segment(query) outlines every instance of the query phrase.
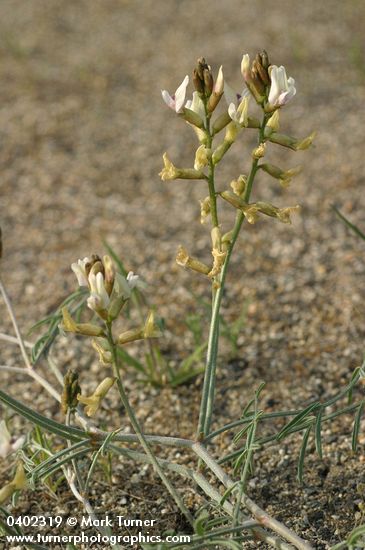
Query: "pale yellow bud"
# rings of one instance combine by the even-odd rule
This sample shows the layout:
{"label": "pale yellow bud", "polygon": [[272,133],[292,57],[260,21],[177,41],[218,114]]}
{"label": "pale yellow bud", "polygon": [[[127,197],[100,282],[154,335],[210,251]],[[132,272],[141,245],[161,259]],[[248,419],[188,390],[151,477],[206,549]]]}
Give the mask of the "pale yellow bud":
{"label": "pale yellow bud", "polygon": [[222,238],[222,249],[223,251],[227,251],[231,243],[233,234],[233,230],[231,230],[223,235]]}
{"label": "pale yellow bud", "polygon": [[233,121],[226,127],[225,140],[231,144],[234,142],[240,130],[240,127]]}
{"label": "pale yellow bud", "polygon": [[252,155],[253,159],[258,160],[264,157],[266,149],[266,143],[264,142],[262,142],[258,147],[253,150]]}
{"label": "pale yellow bud", "polygon": [[99,384],[94,392],[91,396],[82,396],[80,393],[77,398],[79,402],[86,405],[85,412],[89,417],[94,415],[100,407],[102,400],[107,394],[113,385],[116,379],[115,378],[107,377]]}
{"label": "pale yellow bud", "polygon": [[230,186],[235,194],[239,196],[244,192],[246,187],[247,182],[247,178],[245,175],[241,175],[236,179],[231,181]]}
{"label": "pale yellow bud", "polygon": [[215,226],[211,231],[211,233],[212,247],[216,249],[220,249],[221,243],[221,232],[219,227]]}
{"label": "pale yellow bud", "polygon": [[247,77],[250,69],[250,59],[249,54],[244,54],[241,63],[241,72],[244,79],[246,80]]}
{"label": "pale yellow bud", "polygon": [[200,209],[201,215],[201,216],[200,220],[203,225],[206,221],[211,211],[210,197],[208,195],[204,200],[200,201],[200,205],[201,211]]}
{"label": "pale yellow bud", "polygon": [[267,123],[266,128],[270,128],[272,132],[276,132],[278,131],[280,126],[279,121],[279,109],[277,109],[270,118]]}
{"label": "pale yellow bud", "polygon": [[119,335],[117,341],[119,345],[124,345],[144,338],[143,333],[143,328],[135,328],[137,329],[132,329],[124,332]]}
{"label": "pale yellow bud", "polygon": [[159,337],[161,336],[161,332],[160,330],[155,323],[155,319],[153,310],[152,312],[151,310],[147,318],[144,326],[143,333],[144,338],[154,338]]}
{"label": "pale yellow bud", "polygon": [[111,256],[105,255],[103,258],[104,272],[105,270],[104,281],[104,285],[107,292],[110,297],[111,294],[113,289],[115,273],[115,269],[112,261],[110,257]]}
{"label": "pale yellow bud", "polygon": [[203,144],[198,147],[195,156],[194,169],[196,170],[200,170],[206,166],[209,162],[209,160],[211,156],[211,150],[206,148]]}

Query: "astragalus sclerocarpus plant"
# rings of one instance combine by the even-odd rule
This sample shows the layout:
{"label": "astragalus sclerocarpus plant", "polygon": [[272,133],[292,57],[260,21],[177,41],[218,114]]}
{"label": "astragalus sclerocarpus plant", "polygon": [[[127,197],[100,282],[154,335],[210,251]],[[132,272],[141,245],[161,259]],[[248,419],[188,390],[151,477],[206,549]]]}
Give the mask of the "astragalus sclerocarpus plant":
{"label": "astragalus sclerocarpus plant", "polygon": [[[130,328],[125,311],[139,280],[132,272],[125,276],[117,271],[110,257],[93,255],[71,264],[80,289],[67,300],[59,312],[59,330],[70,335],[80,335],[93,347],[100,361],[101,380],[95,383],[93,392],[84,393],[81,378],[74,368],[64,373],[49,354],[49,346],[41,349],[60,387],[55,387],[36,370],[42,353],[30,357],[4,285],[0,279],[0,289],[14,326],[16,338],[2,334],[3,339],[18,343],[26,368],[1,366],[2,369],[28,375],[60,403],[64,421],[51,420],[0,389],[0,402],[33,423],[35,429],[27,436],[13,441],[4,422],[0,432],[0,456],[8,456],[14,466],[14,478],[0,490],[0,529],[13,533],[6,520],[10,512],[10,502],[22,491],[35,486],[41,481],[51,483],[52,475],[61,474],[88,515],[96,517],[89,498],[93,470],[106,452],[139,463],[151,464],[178,508],[191,526],[189,543],[159,543],[154,545],[144,540],[139,541],[142,548],[178,548],[201,549],[209,547],[241,549],[259,540],[272,548],[310,550],[311,544],[263,510],[247,493],[247,481],[253,467],[254,453],[268,443],[276,443],[296,431],[304,434],[298,465],[298,478],[302,479],[305,453],[310,437],[314,437],[318,455],[322,457],[321,426],[342,413],[355,413],[352,443],[355,451],[364,401],[352,402],[340,409],[333,410],[335,403],[348,396],[351,400],[355,385],[364,375],[363,367],[357,368],[349,384],[334,397],[324,402],[314,402],[302,410],[265,413],[259,407],[261,383],[248,404],[244,404],[241,418],[212,431],[218,354],[220,311],[229,263],[244,222],[255,224],[262,215],[288,225],[299,206],[276,206],[262,198],[251,200],[255,180],[264,172],[276,179],[284,189],[298,172],[298,168],[283,169],[265,160],[266,151],[273,143],[296,151],[309,149],[315,134],[299,139],[282,133],[279,128],[281,113],[296,93],[294,79],[287,77],[285,67],[270,64],[267,53],[263,50],[251,63],[248,54],[243,55],[241,69],[245,89],[239,94],[234,92],[224,80],[222,67],[215,80],[212,70],[203,58],[199,59],[193,74],[194,93],[187,99],[188,75],[172,96],[165,89],[161,94],[166,104],[195,131],[199,142],[192,167],[178,167],[164,154],[164,166],[160,174],[163,181],[182,179],[199,180],[207,189],[207,196],[201,203],[201,222],[210,225],[211,263],[205,263],[189,253],[186,243],[178,249],[176,261],[181,266],[205,278],[213,291],[207,356],[198,424],[192,427],[192,439],[183,439],[176,434],[168,436],[145,433],[130,402],[125,386],[122,349],[130,343],[161,336],[152,312],[146,313],[145,323]],[[230,147],[239,144],[248,132],[255,132],[257,144],[247,155],[247,173],[238,174],[228,185],[217,186],[216,173]],[[114,425],[106,432],[97,426],[98,413],[103,401],[113,386],[117,388],[125,412],[135,433],[128,433],[116,413]],[[207,499],[203,509],[194,514],[184,501],[184,496],[171,482],[169,472],[180,475],[200,487]],[[236,430],[234,443],[244,440],[243,447],[216,459],[214,441],[219,434]],[[193,465],[188,467],[156,455],[156,449],[166,447],[179,448],[179,457],[185,452],[194,455]],[[260,436],[259,429],[265,419],[290,419],[272,435]],[[108,527],[98,527],[106,547],[122,548],[123,538],[112,533]],[[233,216],[231,226],[223,229],[220,219],[220,207],[224,202],[231,204]],[[46,438],[46,433],[66,442],[61,449]],[[80,306],[86,302],[87,318],[80,319]]]}

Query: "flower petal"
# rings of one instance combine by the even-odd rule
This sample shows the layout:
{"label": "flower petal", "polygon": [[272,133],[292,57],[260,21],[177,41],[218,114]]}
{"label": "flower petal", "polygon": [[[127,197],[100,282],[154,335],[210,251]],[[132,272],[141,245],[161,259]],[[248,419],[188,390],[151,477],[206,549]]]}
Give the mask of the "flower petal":
{"label": "flower petal", "polygon": [[177,89],[175,93],[175,109],[176,113],[180,112],[184,104],[186,93],[186,89],[189,83],[189,77],[187,74],[183,81]]}
{"label": "flower petal", "polygon": [[171,97],[171,96],[167,90],[161,90],[162,97],[167,106],[172,109],[175,110],[175,101],[173,97]]}

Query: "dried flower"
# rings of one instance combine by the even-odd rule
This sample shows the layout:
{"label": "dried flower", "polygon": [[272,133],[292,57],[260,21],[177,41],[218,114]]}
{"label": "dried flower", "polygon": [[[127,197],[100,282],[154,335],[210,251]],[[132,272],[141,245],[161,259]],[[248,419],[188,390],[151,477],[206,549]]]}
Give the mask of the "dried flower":
{"label": "dried flower", "polygon": [[64,384],[62,393],[61,398],[61,407],[64,414],[66,414],[69,410],[73,410],[77,407],[77,403],[78,395],[81,391],[78,374],[75,370],[69,368],[64,378]]}
{"label": "dried flower", "polygon": [[202,224],[205,223],[211,211],[211,209],[210,196],[208,196],[202,201],[200,201],[201,211],[201,216],[200,220]]}
{"label": "dried flower", "polygon": [[145,322],[144,326],[126,331],[120,334],[117,341],[119,345],[127,344],[137,340],[143,339],[161,337],[161,332],[155,323],[154,314],[151,310]]}
{"label": "dried flower", "polygon": [[108,342],[103,339],[95,340],[95,338],[92,342],[92,346],[99,355],[99,359],[102,364],[103,365],[107,365],[112,363],[112,354],[109,348]]}
{"label": "dried flower", "polygon": [[187,74],[183,81],[177,89],[175,93],[171,96],[167,90],[161,90],[162,97],[167,106],[172,109],[178,114],[182,112],[185,100],[186,94],[186,90],[189,83],[189,78]]}
{"label": "dried flower", "polygon": [[316,132],[312,132],[311,134],[302,140],[300,141],[296,141],[294,145],[294,147],[296,151],[301,150],[305,150],[309,148],[311,146],[314,139],[316,135]]}
{"label": "dried flower", "polygon": [[209,160],[211,156],[211,150],[207,148],[206,148],[204,144],[203,144],[198,147],[198,148],[195,155],[194,168],[196,170],[200,170],[206,166],[209,162]]}
{"label": "dried flower", "polygon": [[263,141],[260,145],[253,150],[252,155],[253,159],[259,160],[260,159],[264,157],[266,149],[266,143],[264,142]]}
{"label": "dried flower", "polygon": [[12,481],[4,486],[0,491],[0,505],[7,501],[17,490],[21,490],[27,486],[27,480],[22,461],[21,463],[20,461],[17,466],[16,472],[14,477]]}
{"label": "dried flower", "polygon": [[210,272],[210,268],[206,265],[195,258],[190,256],[187,251],[183,246],[179,246],[178,253],[176,257],[176,263],[180,266],[185,268],[189,268],[193,270],[206,275]]}
{"label": "dried flower", "polygon": [[173,164],[168,157],[167,153],[164,153],[163,158],[164,163],[164,167],[159,175],[163,181],[178,179],[205,179],[204,173],[199,170],[193,169],[184,169],[176,168]]}
{"label": "dried flower", "polygon": [[246,187],[247,181],[247,177],[244,175],[240,175],[237,179],[233,180],[230,182],[230,186],[235,194],[239,196],[243,193]]}
{"label": "dried flower", "polygon": [[107,377],[99,384],[91,396],[82,396],[80,393],[77,397],[78,401],[86,406],[85,408],[85,412],[89,417],[94,416],[97,411],[100,407],[102,400],[107,394],[113,385],[116,379],[111,377]]}
{"label": "dried flower", "polygon": [[273,177],[279,180],[281,185],[285,188],[289,186],[292,178],[301,172],[301,167],[299,166],[285,171],[274,165],[269,163],[260,164],[260,168]]}

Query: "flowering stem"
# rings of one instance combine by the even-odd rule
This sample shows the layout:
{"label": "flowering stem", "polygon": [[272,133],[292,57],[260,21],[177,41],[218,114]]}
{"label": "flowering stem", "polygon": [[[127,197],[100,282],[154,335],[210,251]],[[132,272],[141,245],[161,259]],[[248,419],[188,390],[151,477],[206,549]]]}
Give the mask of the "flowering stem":
{"label": "flowering stem", "polygon": [[[220,276],[220,286],[213,298],[211,320],[208,341],[208,346],[205,375],[202,394],[198,426],[197,439],[201,440],[208,436],[210,429],[214,402],[215,394],[215,385],[218,344],[220,308],[223,295],[226,276],[231,256],[241,228],[244,219],[244,215],[241,211],[237,212],[236,219],[232,234],[232,238]],[[248,202],[251,194],[254,181],[258,168],[258,159],[253,159],[243,199]],[[264,140],[264,130],[267,120],[267,115],[264,115],[262,123],[259,130],[258,145]]]}
{"label": "flowering stem", "polygon": [[[211,156],[210,156],[208,164],[208,177],[207,177],[209,193],[210,201],[210,209],[212,221],[214,227],[218,227],[219,223],[218,221],[217,202],[215,187],[215,167],[213,162]],[[207,101],[205,98],[203,101],[205,110],[205,114],[206,126],[205,130],[206,136],[206,145],[207,149],[211,150],[213,140],[213,136],[211,132],[210,123],[211,114],[208,110]]]}
{"label": "flowering stem", "polygon": [[113,362],[113,371],[116,378],[118,388],[121,400],[127,413],[133,428],[144,451],[149,458],[154,469],[159,476],[176,503],[178,507],[185,516],[191,525],[194,523],[193,517],[183,502],[181,498],[164,473],[149,445],[142,431],[138,421],[131,406],[122,381],[121,377],[116,345],[113,336],[111,323],[106,323],[108,340],[112,354]]}

